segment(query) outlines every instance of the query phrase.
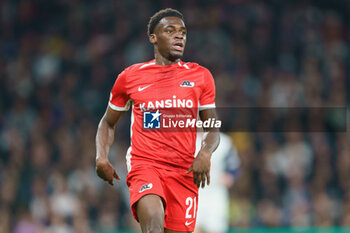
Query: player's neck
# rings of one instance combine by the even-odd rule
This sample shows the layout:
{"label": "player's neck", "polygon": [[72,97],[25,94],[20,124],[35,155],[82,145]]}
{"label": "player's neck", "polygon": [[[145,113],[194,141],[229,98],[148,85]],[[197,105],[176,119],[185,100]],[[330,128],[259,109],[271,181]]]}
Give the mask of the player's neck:
{"label": "player's neck", "polygon": [[172,60],[170,60],[164,57],[159,54],[155,53],[155,63],[158,65],[169,65],[177,63],[181,60],[180,59]]}

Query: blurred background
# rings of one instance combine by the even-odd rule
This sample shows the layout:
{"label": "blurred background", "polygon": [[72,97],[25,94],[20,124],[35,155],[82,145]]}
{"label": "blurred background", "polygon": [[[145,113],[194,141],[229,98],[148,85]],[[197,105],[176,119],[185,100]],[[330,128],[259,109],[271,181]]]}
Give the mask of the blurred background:
{"label": "blurred background", "polygon": [[[127,187],[125,183],[126,169],[124,156],[129,143],[129,117],[124,115],[117,127],[116,141],[110,153],[110,158],[122,179],[115,187],[111,187],[97,178],[94,168],[95,152],[94,139],[97,125],[105,110],[110,91],[117,75],[129,65],[153,59],[153,49],[146,35],[148,19],[159,9],[173,7],[183,12],[188,30],[188,39],[184,61],[194,61],[210,69],[216,81],[217,106],[282,107],[349,106],[350,94],[350,58],[349,53],[350,25],[350,3],[345,0],[290,1],[226,0],[221,1],[207,0],[122,1],[42,0],[0,0],[0,232],[30,233],[35,232],[102,232],[135,231],[139,229],[130,213]],[[262,132],[251,130],[229,133],[236,145],[241,162],[241,175],[230,190],[229,225],[231,229],[274,228],[308,229],[313,228],[350,228],[350,132],[302,132],[295,124],[295,132]],[[230,122],[230,116],[223,116],[223,122]]]}

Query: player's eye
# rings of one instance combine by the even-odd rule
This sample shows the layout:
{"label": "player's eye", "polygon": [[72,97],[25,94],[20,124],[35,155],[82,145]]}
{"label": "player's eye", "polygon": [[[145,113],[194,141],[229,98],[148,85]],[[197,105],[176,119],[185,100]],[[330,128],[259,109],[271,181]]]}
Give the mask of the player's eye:
{"label": "player's eye", "polygon": [[182,36],[183,35],[186,35],[188,33],[185,31],[181,31]]}
{"label": "player's eye", "polygon": [[170,34],[174,31],[171,30],[167,30],[167,33]]}

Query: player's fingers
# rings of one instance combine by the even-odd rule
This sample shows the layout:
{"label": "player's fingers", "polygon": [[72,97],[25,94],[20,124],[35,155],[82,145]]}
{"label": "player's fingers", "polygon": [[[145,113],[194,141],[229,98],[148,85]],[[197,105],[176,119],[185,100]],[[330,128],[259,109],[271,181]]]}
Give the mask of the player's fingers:
{"label": "player's fingers", "polygon": [[108,180],[108,183],[113,186],[113,180]]}
{"label": "player's fingers", "polygon": [[120,178],[116,172],[114,171],[113,177],[117,179],[118,180],[120,180]]}
{"label": "player's fingers", "polygon": [[201,186],[201,182],[202,184],[203,177],[202,173],[199,173],[198,176],[197,183],[197,187],[200,188]]}
{"label": "player's fingers", "polygon": [[197,184],[198,174],[195,172],[193,172],[193,180],[194,184],[198,186]]}
{"label": "player's fingers", "polygon": [[206,174],[204,173],[202,174],[201,187],[204,188],[205,187],[206,181]]}
{"label": "player's fingers", "polygon": [[99,168],[95,167],[97,168],[95,169],[98,176],[103,179],[103,177]]}
{"label": "player's fingers", "polygon": [[210,172],[207,172],[206,175],[207,181],[207,185],[210,185]]}
{"label": "player's fingers", "polygon": [[99,172],[97,173],[100,178],[104,180],[107,180],[105,174],[101,172]]}
{"label": "player's fingers", "polygon": [[189,174],[193,169],[192,164],[190,167],[186,172],[186,174]]}
{"label": "player's fingers", "polygon": [[210,184],[210,177],[209,172],[204,172],[203,175],[204,176],[203,183],[204,187],[203,185],[203,189],[205,186]]}

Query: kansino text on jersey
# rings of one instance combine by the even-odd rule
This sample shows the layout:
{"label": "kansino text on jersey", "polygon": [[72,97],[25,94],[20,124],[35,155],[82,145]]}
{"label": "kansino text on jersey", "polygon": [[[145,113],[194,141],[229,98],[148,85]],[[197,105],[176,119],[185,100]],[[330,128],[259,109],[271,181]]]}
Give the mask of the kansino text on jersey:
{"label": "kansino text on jersey", "polygon": [[146,103],[143,103],[139,104],[140,109],[142,112],[152,110],[164,108],[192,108],[193,106],[193,101],[189,99],[177,99],[176,96],[173,96],[173,99],[160,100],[150,101]]}
{"label": "kansino text on jersey", "polygon": [[162,121],[162,127],[165,128],[195,128],[195,127],[199,128],[203,127],[204,128],[220,128],[222,124],[222,121],[214,118],[210,118],[204,121],[193,119],[180,120],[176,120],[169,118],[163,118]]}

